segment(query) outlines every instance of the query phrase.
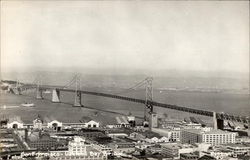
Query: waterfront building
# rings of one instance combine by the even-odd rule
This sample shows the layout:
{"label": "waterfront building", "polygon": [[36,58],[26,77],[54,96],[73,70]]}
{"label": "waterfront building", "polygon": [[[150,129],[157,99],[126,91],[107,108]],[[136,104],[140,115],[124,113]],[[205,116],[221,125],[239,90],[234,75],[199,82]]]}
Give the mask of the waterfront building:
{"label": "waterfront building", "polygon": [[123,116],[118,116],[114,118],[116,119],[114,120],[113,120],[106,125],[106,127],[111,128],[128,128],[130,127],[130,123],[128,121],[127,117]]}
{"label": "waterfront building", "polygon": [[202,143],[202,142],[213,145],[227,144],[231,143],[235,143],[235,141],[236,133],[219,130],[213,130],[206,132],[202,130],[198,129],[190,129],[186,130],[182,130],[181,133],[181,142],[184,143],[194,144],[195,143]]}
{"label": "waterfront building", "polygon": [[61,130],[63,125],[62,122],[59,121],[52,117],[46,117],[45,116],[44,121],[47,125],[47,128],[51,129],[55,131],[60,131]]}
{"label": "waterfront building", "polygon": [[99,122],[97,122],[93,120],[89,117],[82,117],[80,121],[82,123],[84,123],[84,128],[99,128],[100,125]]}
{"label": "waterfront building", "polygon": [[16,116],[14,117],[10,117],[7,123],[7,128],[12,128],[17,129],[24,128],[24,124],[20,117]]}

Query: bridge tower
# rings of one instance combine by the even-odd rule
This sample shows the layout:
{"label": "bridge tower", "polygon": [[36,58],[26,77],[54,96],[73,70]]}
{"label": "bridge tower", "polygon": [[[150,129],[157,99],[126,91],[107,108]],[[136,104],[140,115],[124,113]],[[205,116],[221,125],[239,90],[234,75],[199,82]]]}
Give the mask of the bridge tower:
{"label": "bridge tower", "polygon": [[43,99],[42,90],[40,87],[41,86],[41,82],[40,75],[37,80],[36,86],[37,84],[36,91],[36,98],[39,99]]}
{"label": "bridge tower", "polygon": [[77,107],[82,107],[83,106],[81,100],[81,91],[80,93],[81,85],[81,80],[80,75],[77,75],[75,78],[75,96],[74,105],[72,106]]}
{"label": "bridge tower", "polygon": [[150,128],[155,127],[157,127],[157,122],[154,122],[158,120],[156,119],[155,118],[156,114],[153,111],[153,106],[151,102],[153,101],[153,78],[151,77],[149,77],[145,79],[146,84],[145,86],[146,92],[144,113],[144,121],[145,121],[149,122],[149,126]]}
{"label": "bridge tower", "polygon": [[16,82],[16,86],[15,87],[18,95],[22,95],[21,94],[20,82],[17,78]]}
{"label": "bridge tower", "polygon": [[52,102],[55,103],[60,103],[60,91],[57,89],[53,89],[52,92]]}

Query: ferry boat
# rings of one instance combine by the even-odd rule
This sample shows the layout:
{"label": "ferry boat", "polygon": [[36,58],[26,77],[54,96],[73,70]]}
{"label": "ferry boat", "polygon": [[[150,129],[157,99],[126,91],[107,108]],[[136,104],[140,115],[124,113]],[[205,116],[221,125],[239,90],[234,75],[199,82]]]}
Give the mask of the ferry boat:
{"label": "ferry boat", "polygon": [[26,103],[28,102],[21,104],[22,107],[35,107],[34,103]]}

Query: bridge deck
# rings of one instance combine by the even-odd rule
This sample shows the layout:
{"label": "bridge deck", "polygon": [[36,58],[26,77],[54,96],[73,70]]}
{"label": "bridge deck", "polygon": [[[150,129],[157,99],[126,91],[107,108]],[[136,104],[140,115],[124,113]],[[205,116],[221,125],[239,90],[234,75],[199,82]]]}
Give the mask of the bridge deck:
{"label": "bridge deck", "polygon": [[[183,107],[175,105],[168,104],[156,102],[154,101],[148,101],[147,103],[152,105],[155,106],[170,109],[186,112],[212,117],[213,116],[213,112],[211,111],[209,111],[197,109],[187,107]],[[94,92],[82,90],[78,91],[82,93],[82,94],[86,94],[91,95],[117,99],[129,101],[137,103],[146,104],[146,100],[133,98],[129,97],[122,96],[118,95],[108,94],[109,93]],[[224,113],[216,113],[216,118],[219,119],[227,120],[231,120],[239,122],[250,123],[249,117],[241,116],[231,115]],[[69,92],[75,92],[75,90],[73,89],[64,88],[60,88],[60,86],[56,86],[42,85],[44,86],[40,86],[39,89],[44,90],[52,89],[56,89],[60,91]],[[29,88],[35,88],[38,86],[31,84],[27,84],[29,85],[24,85],[27,86]]]}

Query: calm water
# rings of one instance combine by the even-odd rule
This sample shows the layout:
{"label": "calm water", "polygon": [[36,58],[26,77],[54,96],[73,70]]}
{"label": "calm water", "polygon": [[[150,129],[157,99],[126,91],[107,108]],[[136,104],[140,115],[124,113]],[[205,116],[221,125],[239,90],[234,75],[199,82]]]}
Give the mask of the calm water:
{"label": "calm water", "polygon": [[[28,92],[20,96],[16,95],[8,94],[1,94],[0,101],[0,105],[19,105],[25,102],[31,102],[36,104],[36,107],[32,108],[21,107],[17,108],[7,109],[1,109],[1,114],[16,115],[21,116],[23,120],[28,122],[39,114],[46,116],[51,116],[63,121],[72,121],[76,122],[83,116],[93,116],[96,110],[92,110],[84,108],[75,108],[71,106],[74,100],[74,95],[71,93],[61,93],[61,98],[63,103],[50,103],[51,94],[44,94],[45,100],[39,100],[35,99],[35,92]],[[245,94],[232,94],[218,93],[196,92],[172,91],[162,91],[154,90],[154,100],[156,101],[183,106],[219,112],[233,113],[233,114],[249,116],[250,114],[250,102],[249,95]],[[130,112],[138,116],[143,116],[143,105],[130,102],[107,98],[87,95],[84,95],[82,100],[84,105],[90,107],[98,109],[113,111],[118,112],[123,114],[127,114]],[[155,111],[161,114],[166,113],[171,117],[177,117],[182,118],[192,115],[188,113],[183,113],[173,110],[158,108],[155,107]],[[139,98],[144,98],[144,90],[139,90],[129,94],[122,94],[127,96]],[[119,92],[119,90],[109,89],[92,88],[86,90],[98,90],[102,92],[115,93]],[[109,113],[101,112],[99,113],[105,115],[103,116],[111,117]]]}

